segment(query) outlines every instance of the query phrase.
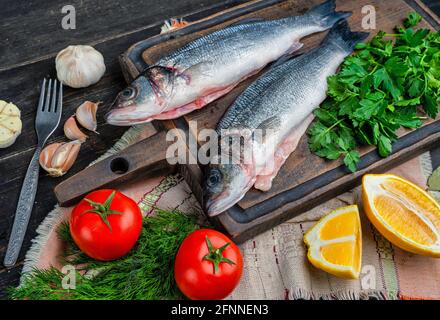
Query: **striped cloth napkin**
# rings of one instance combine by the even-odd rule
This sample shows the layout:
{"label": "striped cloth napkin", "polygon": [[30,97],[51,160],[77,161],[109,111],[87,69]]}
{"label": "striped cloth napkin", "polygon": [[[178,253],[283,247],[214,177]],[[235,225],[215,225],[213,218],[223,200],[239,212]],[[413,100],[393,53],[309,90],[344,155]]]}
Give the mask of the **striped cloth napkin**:
{"label": "striped cloth napkin", "polygon": [[[370,298],[383,299],[440,299],[440,260],[411,254],[393,246],[377,232],[361,211],[361,218],[363,238],[362,268],[360,279],[356,280],[340,279],[315,268],[307,261],[306,252],[303,242],[303,234],[323,215],[340,206],[356,203],[360,204],[360,187],[331,200],[240,245],[244,258],[244,273],[239,286],[227,299],[366,299]],[[182,177],[178,175],[172,175],[126,184],[120,190],[137,201],[145,215],[152,214],[154,206],[166,209],[178,209],[184,212],[194,212],[203,216],[202,210]],[[62,244],[57,238],[55,230],[58,224],[68,218],[71,209],[56,207],[47,217],[37,230],[38,234],[26,256],[23,272],[31,271],[33,267],[45,268],[51,265],[60,267],[57,257],[62,249]],[[429,152],[413,159],[390,171],[402,176],[423,187],[432,171]],[[102,158],[106,157],[143,138],[145,131],[142,125],[129,129],[124,135]]]}

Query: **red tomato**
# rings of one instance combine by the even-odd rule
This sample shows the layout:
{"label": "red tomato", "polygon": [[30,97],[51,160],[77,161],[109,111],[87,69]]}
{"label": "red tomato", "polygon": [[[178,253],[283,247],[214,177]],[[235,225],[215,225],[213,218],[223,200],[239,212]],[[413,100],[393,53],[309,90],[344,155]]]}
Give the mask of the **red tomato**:
{"label": "red tomato", "polygon": [[243,259],[239,248],[225,235],[217,231],[210,229],[201,229],[191,233],[182,243],[175,258],[174,274],[177,285],[184,295],[194,300],[223,299],[229,295],[239,283],[242,274],[243,266]]}
{"label": "red tomato", "polygon": [[142,226],[142,214],[136,202],[116,190],[104,189],[89,193],[73,210],[70,219],[70,231],[73,239],[80,249],[86,254],[94,259],[106,261],[117,259],[127,254],[135,244],[140,234]]}

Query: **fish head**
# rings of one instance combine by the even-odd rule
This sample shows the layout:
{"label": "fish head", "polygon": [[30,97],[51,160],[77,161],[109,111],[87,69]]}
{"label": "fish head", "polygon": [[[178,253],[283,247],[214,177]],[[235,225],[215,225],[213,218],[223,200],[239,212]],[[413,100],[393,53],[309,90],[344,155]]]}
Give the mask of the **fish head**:
{"label": "fish head", "polygon": [[107,123],[120,126],[131,125],[142,122],[144,122],[153,115],[160,113],[161,106],[157,102],[152,85],[147,77],[142,75],[138,77],[128,86],[118,94],[105,118]]}
{"label": "fish head", "polygon": [[251,167],[243,164],[227,163],[229,164],[222,164],[210,165],[210,166],[206,175],[203,188],[204,200],[204,206],[206,213],[210,216],[215,216],[228,209],[238,202],[252,186],[255,181],[255,176]]}
{"label": "fish head", "polygon": [[175,76],[174,70],[163,67],[152,67],[141,73],[131,84],[118,94],[106,116],[106,121],[110,124],[123,126],[152,121],[153,117],[162,113],[165,109],[173,90]]}

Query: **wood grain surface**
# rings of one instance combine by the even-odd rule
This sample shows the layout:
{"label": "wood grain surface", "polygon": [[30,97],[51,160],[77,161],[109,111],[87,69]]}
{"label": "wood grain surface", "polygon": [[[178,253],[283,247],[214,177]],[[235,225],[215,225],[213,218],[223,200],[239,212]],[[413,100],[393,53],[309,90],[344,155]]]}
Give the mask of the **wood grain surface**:
{"label": "wood grain surface", "polygon": [[[378,156],[373,147],[364,147],[359,150],[362,157],[358,172],[352,174],[342,165],[342,159],[335,161],[327,161],[311,153],[308,147],[307,136],[303,136],[296,150],[289,157],[274,180],[271,189],[265,192],[252,188],[234,207],[214,218],[237,242],[246,240],[252,236],[305,211],[351,188],[360,182],[361,173],[382,171],[433,147],[440,135],[440,118],[426,121],[423,128],[416,131],[402,129],[397,132],[400,137],[399,142],[393,144],[393,155],[384,159]],[[318,0],[304,1],[265,1],[249,3],[230,9],[179,30],[171,36],[167,35],[156,36],[131,46],[121,61],[128,78],[134,78],[145,65],[152,65],[161,57],[204,35],[211,33],[238,21],[250,18],[278,19],[288,16],[302,14],[309,8],[322,2]],[[373,5],[376,10],[376,28],[391,34],[395,26],[401,24],[409,12],[416,10],[426,18],[419,26],[434,30],[439,27],[436,19],[428,9],[413,1],[392,1],[370,0],[348,1],[341,0],[337,2],[337,10],[354,12],[349,21],[352,30],[362,30],[361,23],[363,16],[361,9],[367,5]],[[214,129],[222,116],[241,92],[264,71],[242,82],[229,93],[201,109],[171,121],[194,137],[204,128]],[[203,198],[201,187],[203,167],[191,166],[182,165],[181,170],[199,201]],[[319,45],[325,35],[325,32],[311,35],[301,40],[304,44],[299,54]],[[198,125],[196,127],[188,125],[192,121]],[[370,38],[374,36],[377,30],[372,30]]]}
{"label": "wood grain surface", "polygon": [[[102,154],[118,140],[126,128],[107,126],[102,120],[106,105],[114,98],[115,94],[126,85],[118,63],[118,56],[132,44],[157,34],[164,19],[172,17],[184,17],[191,22],[220,11],[244,1],[230,0],[190,0],[136,1],[73,0],[68,3],[75,5],[77,13],[77,30],[62,30],[61,25],[62,14],[60,9],[65,3],[54,0],[39,1],[15,0],[0,0],[1,15],[0,23],[0,99],[11,101],[20,106],[25,129],[14,145],[6,149],[0,149],[0,204],[2,208],[0,212],[0,258],[2,262],[6,246],[12,226],[13,218],[22,181],[36,144],[36,136],[34,130],[35,110],[40,82],[44,76],[55,76],[54,57],[59,50],[70,44],[91,44],[103,53],[108,71],[98,84],[86,89],[75,90],[66,89],[63,120],[73,113],[76,107],[86,99],[105,102],[98,113],[100,135],[90,135],[90,139],[83,145],[77,161],[70,172],[65,177],[53,179],[41,172],[39,186],[33,212],[18,263],[14,268],[6,269],[0,265],[0,298],[6,298],[5,288],[17,285],[25,253],[29,247],[37,227],[57,202],[53,191],[54,186],[82,169]],[[433,11],[439,14],[440,4],[438,0],[425,0]],[[436,149],[431,152],[435,167],[440,164],[440,149]],[[63,140],[63,130],[59,128],[52,137],[50,142]]]}
{"label": "wood grain surface", "polygon": [[[35,237],[37,227],[57,203],[53,189],[57,184],[81,170],[111,147],[128,128],[111,126],[104,123],[103,118],[108,105],[126,84],[119,65],[118,56],[132,44],[159,33],[164,20],[176,16],[192,21],[197,20],[244,1],[204,0],[125,1],[75,0],[68,2],[75,6],[77,15],[77,30],[62,30],[61,25],[62,14],[61,7],[67,3],[54,0],[39,1],[17,0],[0,0],[1,15],[0,23],[0,99],[14,102],[22,109],[23,131],[13,146],[0,150],[0,204],[2,208],[0,212],[0,262],[3,260],[23,179],[37,142],[34,125],[40,83],[45,76],[56,76],[54,58],[57,51],[71,44],[91,44],[103,54],[107,70],[102,80],[97,84],[85,89],[73,89],[65,88],[62,124],[84,100],[103,101],[102,107],[98,111],[98,127],[99,135],[90,134],[90,138],[82,147],[77,160],[71,170],[62,178],[50,178],[41,169],[39,184],[33,211],[18,262],[14,268],[6,269],[0,264],[0,298],[6,298],[5,288],[17,285],[24,257],[31,244],[31,239]],[[64,135],[60,126],[48,142],[64,141]]]}

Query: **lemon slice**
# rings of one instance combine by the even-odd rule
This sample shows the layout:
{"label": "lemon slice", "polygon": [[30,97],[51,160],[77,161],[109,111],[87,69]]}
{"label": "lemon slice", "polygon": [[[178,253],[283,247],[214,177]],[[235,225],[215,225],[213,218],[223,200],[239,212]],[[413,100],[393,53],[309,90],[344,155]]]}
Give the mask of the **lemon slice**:
{"label": "lemon slice", "polygon": [[361,228],[358,207],[354,205],[339,208],[322,217],[304,236],[304,241],[308,248],[308,259],[314,266],[338,277],[358,279],[360,271],[362,252],[362,243]]}
{"label": "lemon slice", "polygon": [[22,128],[22,123],[20,117],[20,110],[15,105],[11,103],[7,103],[6,101],[0,100],[0,148],[4,148],[8,147],[13,144],[18,136],[21,132]]}
{"label": "lemon slice", "polygon": [[422,189],[416,185],[398,176],[390,174],[368,174],[363,177],[362,188],[363,201],[366,213],[369,219],[379,232],[387,239],[396,246],[413,253],[436,257],[440,257],[440,207],[438,202]]}

